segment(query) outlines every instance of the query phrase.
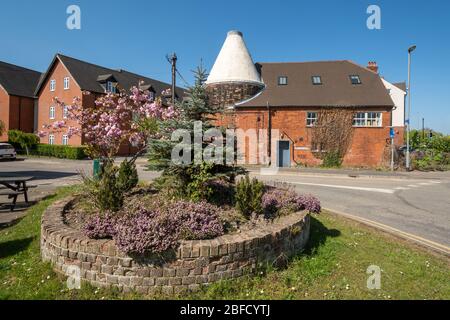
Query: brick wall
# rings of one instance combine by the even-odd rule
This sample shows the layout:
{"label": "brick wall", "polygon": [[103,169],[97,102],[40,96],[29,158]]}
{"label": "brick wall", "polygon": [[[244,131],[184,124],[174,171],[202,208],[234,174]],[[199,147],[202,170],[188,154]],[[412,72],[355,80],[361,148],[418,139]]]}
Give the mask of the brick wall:
{"label": "brick wall", "polygon": [[4,89],[0,86],[0,119],[3,123],[5,126],[5,131],[2,136],[1,134],[0,137],[0,142],[6,142],[8,139],[7,132],[9,129],[9,115],[10,111],[9,104],[9,96]]}
{"label": "brick wall", "polygon": [[34,124],[34,98],[23,97],[11,95],[11,96],[0,86],[0,119],[5,125],[5,130],[4,134],[0,136],[0,142],[7,141],[9,136],[7,134],[8,130],[20,130],[24,132],[31,133],[35,131]]}
{"label": "brick wall", "polygon": [[256,95],[262,89],[262,85],[253,84],[249,83],[219,83],[215,84],[207,84],[206,89],[211,105],[224,107],[228,106],[232,106],[236,103],[250,98]]}
{"label": "brick wall", "polygon": [[[311,151],[311,128],[306,127],[306,116],[308,111],[321,111],[316,108],[297,108],[288,107],[284,108],[271,108],[271,115],[272,129],[278,129],[280,134],[280,139],[290,141],[291,149],[291,166],[298,164],[313,166],[319,165],[322,161],[316,158]],[[362,167],[375,167],[384,165],[386,160],[385,155],[388,145],[389,140],[390,110],[379,108],[365,108],[360,111],[382,111],[382,127],[376,128],[355,128],[352,142],[347,154],[344,158],[343,166]],[[268,112],[267,108],[245,108],[237,107],[235,112],[227,112],[217,116],[217,124],[232,128],[239,128],[244,130],[253,129],[268,129]],[[246,145],[245,152],[246,159],[248,162],[248,147]],[[260,140],[266,137],[259,136]]]}
{"label": "brick wall", "polygon": [[[63,121],[63,109],[54,105],[53,98],[56,97],[68,104],[71,104],[74,97],[82,97],[82,93],[81,90],[68,71],[60,61],[56,61],[56,62],[41,90],[38,101],[38,126],[37,130],[42,130],[51,133],[51,130],[46,130],[41,127],[45,124],[50,124],[56,121]],[[69,140],[69,145],[78,146],[82,144],[81,137],[74,135]],[[60,145],[62,144],[62,137],[64,133],[60,133],[54,132],[55,138],[55,144]],[[50,119],[49,115],[51,106],[55,106],[56,108],[56,112],[55,119]],[[64,90],[64,77],[70,77],[70,84],[68,90]],[[56,80],[56,87],[54,92],[50,91],[50,82],[52,79]],[[48,136],[41,138],[41,143],[48,143]],[[77,126],[76,122],[72,121],[68,121],[67,124],[71,126]]]}
{"label": "brick wall", "polygon": [[30,133],[34,132],[34,103],[35,99],[33,98],[14,96],[10,96],[10,121],[9,125],[10,129],[16,129],[25,132]]}
{"label": "brick wall", "polygon": [[50,261],[56,271],[65,274],[73,267],[78,267],[80,279],[98,287],[115,287],[124,292],[133,291],[145,294],[161,292],[167,294],[178,293],[188,290],[196,290],[202,285],[225,279],[235,278],[254,271],[259,263],[273,262],[299,253],[308,241],[310,232],[310,216],[305,211],[283,217],[264,227],[256,227],[252,230],[233,235],[225,235],[212,240],[190,241],[183,241],[177,250],[169,251],[164,254],[163,260],[155,255],[128,256],[117,249],[113,240],[91,240],[80,232],[65,225],[63,221],[64,208],[70,203],[70,199],[64,199],[50,206],[42,216],[41,231],[41,253],[43,261]]}

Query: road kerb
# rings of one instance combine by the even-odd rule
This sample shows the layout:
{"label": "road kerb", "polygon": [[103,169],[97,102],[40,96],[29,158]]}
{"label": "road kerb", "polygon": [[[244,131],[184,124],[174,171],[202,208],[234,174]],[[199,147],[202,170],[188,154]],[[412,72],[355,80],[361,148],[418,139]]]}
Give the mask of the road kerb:
{"label": "road kerb", "polygon": [[420,246],[433,251],[450,259],[450,247],[435,242],[400,230],[374,221],[343,212],[327,208],[322,208],[325,210],[333,214],[338,215],[374,228],[382,231],[399,238],[411,241]]}

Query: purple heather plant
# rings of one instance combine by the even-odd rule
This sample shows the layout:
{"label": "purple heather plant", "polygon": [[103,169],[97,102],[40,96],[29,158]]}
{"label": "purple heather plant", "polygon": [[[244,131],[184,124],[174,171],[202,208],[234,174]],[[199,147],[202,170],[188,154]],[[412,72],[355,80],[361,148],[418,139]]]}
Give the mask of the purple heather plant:
{"label": "purple heather plant", "polygon": [[290,190],[278,189],[270,189],[263,194],[262,201],[262,205],[264,213],[267,217],[272,217],[277,214],[284,210],[292,211],[307,210],[311,213],[319,213],[321,209],[320,201],[315,197],[311,195],[299,195],[294,191]]}
{"label": "purple heather plant", "polygon": [[112,238],[115,234],[116,218],[112,213],[107,212],[107,213],[100,214],[94,215],[87,219],[83,227],[83,231],[89,238],[96,239]]}
{"label": "purple heather plant", "polygon": [[179,232],[176,221],[171,217],[163,212],[155,211],[148,211],[143,209],[134,214],[125,215],[119,219],[116,228],[116,234],[114,238],[117,246],[122,251],[128,253],[134,253],[141,254],[145,252],[161,253],[177,245]]}
{"label": "purple heather plant", "polygon": [[126,214],[117,218],[109,214],[96,215],[88,220],[83,229],[85,234],[91,238],[114,238],[118,249],[126,253],[134,253],[141,254],[146,252],[161,253],[172,248],[176,248],[178,241],[182,239],[189,240],[196,240],[213,238],[223,234],[223,225],[219,218],[219,208],[205,202],[195,203],[184,201],[178,201],[157,209],[136,208],[134,212]]}
{"label": "purple heather plant", "polygon": [[204,201],[197,203],[182,201],[178,201],[169,207],[170,215],[177,217],[177,220],[180,225],[180,237],[186,240],[196,240],[213,238],[223,234],[223,226],[219,218],[218,207],[212,205]]}

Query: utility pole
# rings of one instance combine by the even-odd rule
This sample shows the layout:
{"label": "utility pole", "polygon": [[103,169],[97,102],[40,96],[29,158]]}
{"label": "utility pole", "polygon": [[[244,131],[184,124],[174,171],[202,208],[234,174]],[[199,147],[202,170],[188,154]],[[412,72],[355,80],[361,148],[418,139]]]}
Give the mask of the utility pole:
{"label": "utility pole", "polygon": [[415,45],[408,48],[408,93],[408,116],[406,124],[407,124],[407,140],[406,161],[406,169],[409,170],[411,169],[410,160],[410,130],[411,122],[410,124],[411,118],[411,53],[416,49]]}
{"label": "utility pole", "polygon": [[176,53],[173,53],[168,59],[171,64],[172,68],[172,78],[171,97],[171,101],[173,105],[175,102],[175,97],[176,79],[176,68],[177,58]]}
{"label": "utility pole", "polygon": [[424,122],[424,118],[422,118],[422,138],[424,141],[425,137],[425,129]]}

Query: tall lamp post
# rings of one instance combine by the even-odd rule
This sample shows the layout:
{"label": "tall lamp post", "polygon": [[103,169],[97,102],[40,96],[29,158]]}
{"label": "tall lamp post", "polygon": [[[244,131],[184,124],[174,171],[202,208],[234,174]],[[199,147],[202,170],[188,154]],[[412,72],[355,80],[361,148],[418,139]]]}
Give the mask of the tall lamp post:
{"label": "tall lamp post", "polygon": [[416,48],[415,44],[414,46],[409,47],[408,50],[408,88],[407,92],[408,96],[408,110],[407,123],[406,121],[407,127],[407,143],[406,162],[406,166],[407,170],[411,170],[410,159],[410,131],[411,109],[411,54]]}

